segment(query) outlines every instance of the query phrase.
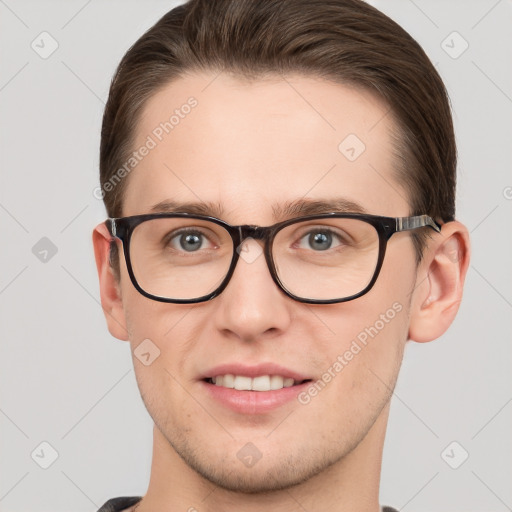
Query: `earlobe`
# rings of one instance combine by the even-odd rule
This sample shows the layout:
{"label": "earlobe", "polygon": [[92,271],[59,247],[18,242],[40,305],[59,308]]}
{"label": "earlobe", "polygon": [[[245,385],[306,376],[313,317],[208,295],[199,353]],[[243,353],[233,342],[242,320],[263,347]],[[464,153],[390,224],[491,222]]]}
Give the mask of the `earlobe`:
{"label": "earlobe", "polygon": [[424,257],[418,269],[417,279],[411,303],[411,313],[409,331],[409,339],[418,342],[428,342],[440,337],[448,328],[454,320],[462,298],[463,286],[469,263],[470,250],[469,241],[469,234],[465,226],[456,221],[443,224],[442,232],[434,237],[425,251]]}
{"label": "earlobe", "polygon": [[96,227],[93,233],[93,242],[95,257],[99,280],[100,294],[102,307],[106,318],[109,331],[114,337],[124,341],[129,341],[119,284],[114,276],[109,262],[111,237],[106,226],[102,223]]}

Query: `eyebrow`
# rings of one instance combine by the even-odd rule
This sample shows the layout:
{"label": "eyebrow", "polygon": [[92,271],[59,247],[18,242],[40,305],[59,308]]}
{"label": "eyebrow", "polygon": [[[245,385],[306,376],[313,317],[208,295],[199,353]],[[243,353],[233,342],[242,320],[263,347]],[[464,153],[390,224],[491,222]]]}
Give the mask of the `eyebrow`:
{"label": "eyebrow", "polygon": [[368,213],[364,207],[358,203],[344,198],[337,198],[333,199],[325,200],[300,199],[282,204],[276,204],[272,206],[273,213],[275,219],[290,218],[297,216],[304,216],[328,213],[334,212],[339,213],[357,213],[364,214]]}
{"label": "eyebrow", "polygon": [[219,203],[207,202],[188,202],[182,203],[171,200],[164,200],[151,207],[150,212],[153,213],[185,213],[210,216],[221,218],[224,212],[223,206]]}
{"label": "eyebrow", "polygon": [[[272,206],[273,217],[275,221],[285,220],[290,218],[328,213],[334,212],[339,213],[356,213],[365,214],[369,212],[360,204],[344,198],[338,198],[326,200],[301,198],[293,201],[289,201],[282,204],[277,203]],[[171,200],[164,200],[151,207],[150,213],[185,213],[210,216],[222,218],[224,214],[224,208],[220,203],[208,202],[179,202]]]}

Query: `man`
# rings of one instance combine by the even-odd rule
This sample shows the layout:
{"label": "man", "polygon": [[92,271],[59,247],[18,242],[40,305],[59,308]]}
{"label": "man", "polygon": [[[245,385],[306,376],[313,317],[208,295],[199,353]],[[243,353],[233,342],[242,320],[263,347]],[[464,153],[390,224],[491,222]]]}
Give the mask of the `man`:
{"label": "man", "polygon": [[111,335],[130,342],[138,386],[155,428],[151,479],[145,496],[109,500],[100,511],[275,511],[318,510],[378,512],[381,457],[391,397],[407,341],[428,342],[444,334],[456,315],[469,262],[468,230],[454,219],[456,151],[448,99],[441,79],[418,44],[388,17],[359,0],[257,0],[194,0],[170,11],[132,46],[123,59],[113,80],[103,122],[100,161],[101,186],[109,219],[95,229],[93,236],[103,306]]}

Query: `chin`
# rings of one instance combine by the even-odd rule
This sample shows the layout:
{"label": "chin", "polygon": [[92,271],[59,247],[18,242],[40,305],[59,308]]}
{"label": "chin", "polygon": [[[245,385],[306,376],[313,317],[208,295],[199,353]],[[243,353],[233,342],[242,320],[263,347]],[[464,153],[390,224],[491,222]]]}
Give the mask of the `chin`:
{"label": "chin", "polygon": [[195,464],[191,461],[187,462],[202,478],[227,491],[244,494],[262,494],[292,488],[308,480],[325,469],[325,460],[316,467],[310,462],[301,459],[301,463],[298,467],[294,456],[293,461],[287,460],[271,465],[265,464],[260,460],[257,464],[261,464],[259,470],[255,467],[249,468],[235,466],[232,470],[224,467],[218,467],[206,466],[205,461],[199,464]]}
{"label": "chin", "polygon": [[292,488],[309,480],[330,467],[344,457],[351,449],[344,450],[340,448],[336,451],[326,447],[298,446],[283,446],[270,448],[270,456],[262,452],[261,457],[249,468],[233,453],[232,457],[224,450],[219,453],[207,446],[203,446],[199,449],[191,445],[189,440],[180,443],[170,443],[176,452],[186,464],[205,480],[227,491],[245,494],[255,494],[268,493]]}

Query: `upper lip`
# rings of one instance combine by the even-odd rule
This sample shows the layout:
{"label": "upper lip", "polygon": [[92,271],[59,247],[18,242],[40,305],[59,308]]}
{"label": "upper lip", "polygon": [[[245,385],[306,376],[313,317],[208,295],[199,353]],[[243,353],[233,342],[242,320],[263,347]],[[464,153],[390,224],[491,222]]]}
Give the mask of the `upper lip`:
{"label": "upper lip", "polygon": [[205,371],[200,377],[202,380],[228,374],[251,377],[252,378],[264,375],[278,375],[287,378],[292,378],[296,381],[310,380],[311,377],[298,372],[273,363],[262,363],[254,365],[243,365],[239,363],[229,364],[231,363],[226,363],[214,367]]}

